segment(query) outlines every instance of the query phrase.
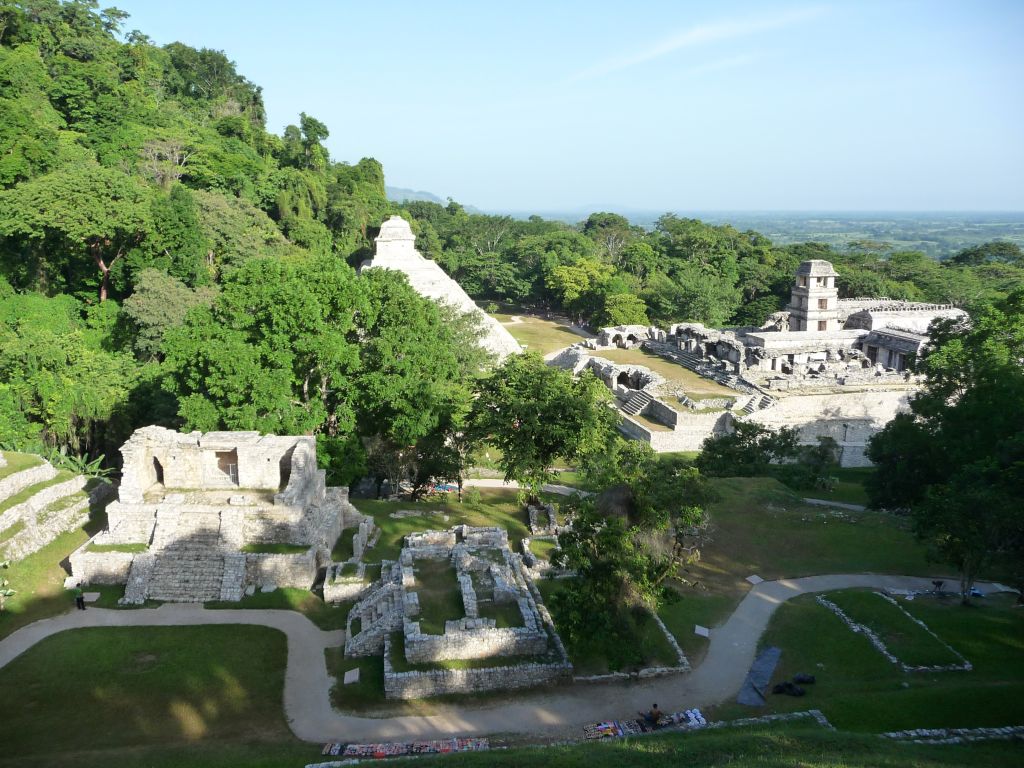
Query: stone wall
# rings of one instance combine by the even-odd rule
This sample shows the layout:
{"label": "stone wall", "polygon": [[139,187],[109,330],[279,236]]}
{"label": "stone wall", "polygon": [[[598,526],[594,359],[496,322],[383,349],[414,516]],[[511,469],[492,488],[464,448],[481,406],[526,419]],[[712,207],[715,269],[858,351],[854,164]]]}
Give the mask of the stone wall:
{"label": "stone wall", "polygon": [[798,428],[802,444],[816,445],[818,436],[832,437],[842,449],[841,462],[842,466],[871,466],[864,453],[869,438],[879,431],[900,412],[907,410],[912,391],[904,389],[790,396],[780,398],[772,408],[755,412],[747,419],[774,429],[785,426]]}
{"label": "stone wall", "polygon": [[[405,636],[405,655],[410,664],[459,659],[478,659],[496,656],[517,656],[540,655],[547,651],[548,637],[542,628],[531,629],[524,627],[504,628],[482,625],[476,629],[458,629],[446,625],[445,633],[441,635],[423,634],[420,630],[419,623],[406,620],[403,628]],[[452,626],[458,622],[447,622]]]}
{"label": "stone wall", "polygon": [[0,502],[13,496],[29,486],[49,480],[56,476],[57,472],[49,463],[45,462],[39,465],[12,474],[0,480]]}
{"label": "stone wall", "polygon": [[74,578],[85,584],[97,584],[118,585],[127,583],[132,564],[136,554],[125,552],[109,552],[97,553],[88,551],[88,547],[95,542],[100,543],[107,543],[101,534],[88,542],[73,553],[69,558]]}
{"label": "stone wall", "polygon": [[644,408],[641,413],[646,417],[654,421],[669,427],[675,429],[680,418],[679,412],[657,399],[652,399]]}
{"label": "stone wall", "polygon": [[317,548],[311,547],[307,552],[299,554],[279,554],[245,553],[245,584],[258,586],[271,585],[309,589],[315,580],[318,567]]}
{"label": "stone wall", "polygon": [[731,430],[732,418],[731,413],[697,413],[681,415],[674,430],[665,431],[649,429],[627,417],[622,418],[620,429],[627,437],[648,442],[656,452],[696,451],[701,449],[702,443],[707,437],[718,434],[724,434]]}
{"label": "stone wall", "polygon": [[384,639],[384,685],[386,698],[397,699],[412,699],[443,695],[472,693],[496,690],[508,690],[535,686],[570,678],[572,670],[571,665],[566,663],[539,664],[534,663],[511,666],[501,666],[473,669],[441,669],[418,671],[396,672],[391,662],[391,648],[390,639]]}
{"label": "stone wall", "polygon": [[64,482],[49,486],[32,495],[29,499],[6,510],[0,517],[0,531],[4,530],[19,520],[33,517],[52,503],[84,489],[88,481],[84,476],[77,476]]}
{"label": "stone wall", "polygon": [[365,564],[360,562],[357,566],[356,573],[346,576],[340,575],[344,564],[338,563],[332,563],[328,568],[323,588],[325,602],[338,603],[357,600],[369,591],[373,583],[367,579],[365,571]]}
{"label": "stone wall", "polygon": [[[112,486],[105,481],[96,479],[76,478],[66,483],[52,486],[53,492],[48,494],[51,489],[46,489],[35,497],[50,496],[52,506],[57,508],[50,508],[40,500],[40,506],[28,515],[26,528],[10,539],[2,548],[5,557],[15,560],[23,558],[40,550],[64,533],[85,525],[89,518],[91,507],[103,505],[113,493]],[[72,500],[65,500],[66,496],[77,493],[89,486],[88,492]],[[65,492],[59,493],[62,486]]]}

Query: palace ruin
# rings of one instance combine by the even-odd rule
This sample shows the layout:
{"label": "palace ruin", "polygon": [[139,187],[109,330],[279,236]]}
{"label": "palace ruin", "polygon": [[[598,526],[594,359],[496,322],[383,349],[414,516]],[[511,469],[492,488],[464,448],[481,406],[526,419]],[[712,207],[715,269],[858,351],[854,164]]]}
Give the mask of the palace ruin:
{"label": "palace ruin", "polygon": [[[738,418],[773,427],[798,427],[802,443],[811,444],[824,435],[837,441],[843,466],[860,466],[869,463],[864,454],[867,441],[907,405],[920,383],[908,366],[928,343],[928,328],[935,319],[962,320],[967,314],[952,306],[877,299],[839,299],[833,264],[811,259],[798,267],[788,310],[774,314],[760,327],[713,329],[698,323],[677,323],[666,329],[644,326],[620,326],[602,329],[597,338],[571,347],[556,358],[556,364],[577,371],[590,369],[615,392],[623,416],[622,431],[629,437],[646,441],[659,451],[697,451],[708,436],[728,433]],[[600,356],[603,348],[643,349],[723,387],[717,396],[695,397],[661,374],[639,363],[618,362]]]}

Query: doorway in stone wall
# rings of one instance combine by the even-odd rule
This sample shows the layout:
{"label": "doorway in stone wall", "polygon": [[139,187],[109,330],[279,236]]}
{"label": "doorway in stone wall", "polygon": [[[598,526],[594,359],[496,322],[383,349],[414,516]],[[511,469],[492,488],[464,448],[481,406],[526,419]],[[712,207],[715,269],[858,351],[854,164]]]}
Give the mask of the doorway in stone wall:
{"label": "doorway in stone wall", "polygon": [[237,448],[230,451],[217,451],[216,454],[218,469],[230,478],[230,481],[235,485],[239,485],[238,466],[238,461]]}
{"label": "doorway in stone wall", "polygon": [[155,457],[153,457],[153,465],[155,476],[155,481],[157,484],[164,485],[164,473],[162,465],[159,460]]}

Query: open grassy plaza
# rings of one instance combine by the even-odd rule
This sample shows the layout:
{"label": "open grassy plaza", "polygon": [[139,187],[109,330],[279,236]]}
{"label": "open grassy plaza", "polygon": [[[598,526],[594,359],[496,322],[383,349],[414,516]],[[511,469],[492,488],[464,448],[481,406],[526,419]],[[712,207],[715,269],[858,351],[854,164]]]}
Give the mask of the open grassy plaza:
{"label": "open grassy plaza", "polygon": [[736,398],[737,392],[710,379],[706,378],[656,354],[639,348],[622,349],[618,348],[598,350],[594,355],[622,364],[643,366],[664,377],[668,387],[684,393],[693,400],[697,400],[723,397]]}
{"label": "open grassy plaza", "polygon": [[501,313],[493,313],[491,316],[498,320],[525,349],[536,352],[543,356],[581,341],[587,337],[573,330],[565,319],[555,320],[529,314]]}

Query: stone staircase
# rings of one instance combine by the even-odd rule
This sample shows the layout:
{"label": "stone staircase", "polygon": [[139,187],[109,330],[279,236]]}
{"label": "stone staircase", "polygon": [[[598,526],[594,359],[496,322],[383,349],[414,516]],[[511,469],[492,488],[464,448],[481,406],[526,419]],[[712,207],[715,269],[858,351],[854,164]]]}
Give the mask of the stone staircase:
{"label": "stone staircase", "polygon": [[638,415],[652,402],[653,398],[646,392],[638,390],[630,391],[630,393],[621,407],[621,410],[628,415]]}
{"label": "stone staircase", "polygon": [[765,394],[758,392],[749,398],[740,411],[744,415],[750,415],[755,412],[769,408],[778,401],[774,398]]}
{"label": "stone staircase", "polygon": [[159,514],[150,547],[154,559],[145,589],[145,597],[156,600],[179,602],[203,602],[223,599],[222,594],[241,594],[241,583],[244,578],[244,554],[241,563],[241,575],[238,575],[238,564],[233,556],[229,569],[222,539],[220,514],[216,513]]}
{"label": "stone staircase", "polygon": [[[404,598],[401,584],[388,579],[382,583],[353,606],[348,615],[348,629],[345,650],[345,656],[366,656],[379,654],[383,649],[386,636],[402,627],[404,612]],[[353,634],[353,621],[359,619],[359,631]]]}

